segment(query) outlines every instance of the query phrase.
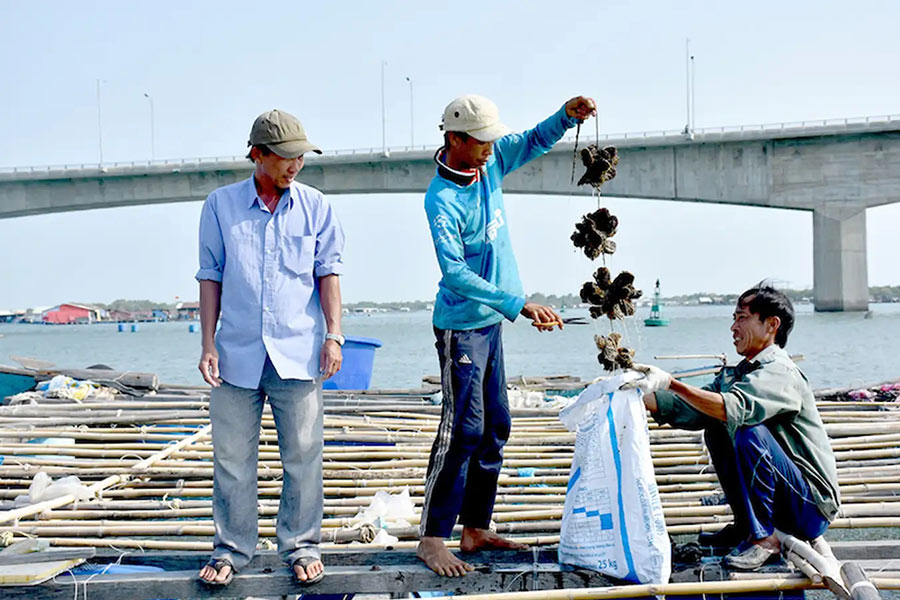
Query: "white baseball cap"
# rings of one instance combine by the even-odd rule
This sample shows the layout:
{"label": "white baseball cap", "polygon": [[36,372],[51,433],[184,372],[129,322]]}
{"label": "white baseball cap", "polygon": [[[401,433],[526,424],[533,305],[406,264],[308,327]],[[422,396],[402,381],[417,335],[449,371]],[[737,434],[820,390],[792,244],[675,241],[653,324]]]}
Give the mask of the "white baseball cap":
{"label": "white baseball cap", "polygon": [[499,112],[496,104],[487,98],[479,95],[470,94],[456,98],[444,109],[442,131],[463,132],[482,142],[492,142],[510,133],[510,129],[499,120]]}

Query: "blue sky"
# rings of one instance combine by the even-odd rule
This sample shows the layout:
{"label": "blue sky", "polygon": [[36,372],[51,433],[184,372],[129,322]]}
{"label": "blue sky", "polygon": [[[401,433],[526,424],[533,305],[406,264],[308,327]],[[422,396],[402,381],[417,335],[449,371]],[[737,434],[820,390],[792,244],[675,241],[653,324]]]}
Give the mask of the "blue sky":
{"label": "blue sky", "polygon": [[[900,113],[900,84],[895,76],[900,50],[894,29],[900,18],[900,4],[893,2],[818,2],[586,2],[583,6],[542,2],[297,2],[269,6],[245,2],[0,2],[0,66],[6,83],[0,90],[0,167],[99,161],[96,80],[100,78],[104,161],[145,160],[151,155],[149,95],[154,99],[156,158],[243,155],[250,124],[258,113],[276,106],[300,116],[314,142],[327,149],[381,147],[380,62],[386,61],[387,143],[402,146],[410,141],[409,76],[414,84],[414,141],[437,146],[440,110],[456,95],[473,92],[494,98],[506,123],[517,129],[529,127],[581,92],[599,100],[603,133],[682,128],[685,122],[684,39],[689,36],[696,66],[696,126],[704,127]],[[0,308],[46,305],[68,300],[109,301],[118,298],[195,299],[197,203],[35,216],[0,221]],[[797,287],[812,284],[812,219],[808,213],[739,207],[608,199],[606,204],[621,217],[613,269],[631,269],[646,290],[660,276],[666,293],[738,291],[767,276]],[[348,237],[343,288],[346,301],[431,298],[438,276],[419,195],[333,196]],[[592,269],[567,240],[574,222],[593,205],[587,198],[508,196],[510,229],[527,291],[575,293]],[[868,212],[869,283],[899,284],[895,235],[900,225],[900,204]]]}

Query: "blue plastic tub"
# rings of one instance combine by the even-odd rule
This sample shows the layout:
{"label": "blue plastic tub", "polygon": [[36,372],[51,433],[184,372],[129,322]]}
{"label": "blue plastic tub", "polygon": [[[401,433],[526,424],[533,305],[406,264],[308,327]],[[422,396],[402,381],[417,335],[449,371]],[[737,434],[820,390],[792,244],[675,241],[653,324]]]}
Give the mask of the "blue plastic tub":
{"label": "blue plastic tub", "polygon": [[363,390],[368,389],[370,384],[374,360],[375,350],[382,345],[380,340],[373,338],[346,336],[344,345],[342,349],[343,361],[341,370],[335,375],[323,382],[323,389],[356,390]]}

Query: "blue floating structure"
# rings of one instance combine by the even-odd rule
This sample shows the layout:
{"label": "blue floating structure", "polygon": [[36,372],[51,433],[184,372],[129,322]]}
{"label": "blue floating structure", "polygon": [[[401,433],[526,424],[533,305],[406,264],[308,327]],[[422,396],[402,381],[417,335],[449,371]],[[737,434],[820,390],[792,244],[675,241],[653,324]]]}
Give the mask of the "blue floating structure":
{"label": "blue floating structure", "polygon": [[4,398],[15,395],[22,392],[34,389],[36,384],[36,380],[32,372],[22,369],[0,366],[0,404],[2,404]]}
{"label": "blue floating structure", "polygon": [[666,326],[669,324],[669,320],[662,317],[660,309],[660,282],[658,278],[656,283],[653,303],[651,309],[650,317],[644,320],[645,326],[652,327],[657,327]]}

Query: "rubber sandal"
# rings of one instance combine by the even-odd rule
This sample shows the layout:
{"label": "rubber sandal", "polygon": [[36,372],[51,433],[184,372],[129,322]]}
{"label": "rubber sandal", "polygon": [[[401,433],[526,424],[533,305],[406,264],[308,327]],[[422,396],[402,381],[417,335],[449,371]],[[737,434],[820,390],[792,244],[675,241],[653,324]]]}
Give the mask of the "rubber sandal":
{"label": "rubber sandal", "polygon": [[235,571],[233,564],[228,558],[219,558],[217,559],[210,559],[206,566],[208,566],[215,570],[217,574],[226,566],[230,568],[230,572],[224,581],[209,581],[203,578],[199,578],[202,583],[214,587],[224,587],[230,584],[234,577]]}
{"label": "rubber sandal", "polygon": [[320,558],[309,556],[302,556],[293,561],[291,568],[293,578],[296,583],[302,586],[309,586],[319,582],[324,578],[325,574],[324,570],[317,575],[307,580],[302,580],[297,576],[296,565],[302,566],[305,571],[310,565],[321,560]]}

